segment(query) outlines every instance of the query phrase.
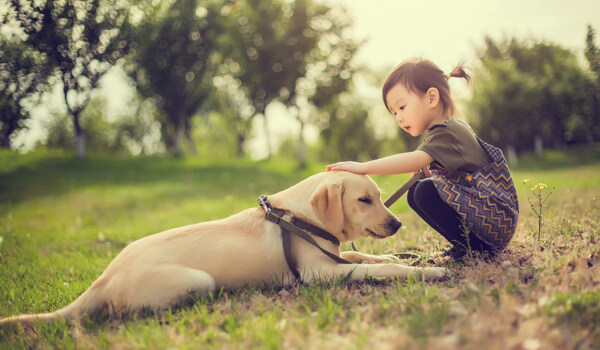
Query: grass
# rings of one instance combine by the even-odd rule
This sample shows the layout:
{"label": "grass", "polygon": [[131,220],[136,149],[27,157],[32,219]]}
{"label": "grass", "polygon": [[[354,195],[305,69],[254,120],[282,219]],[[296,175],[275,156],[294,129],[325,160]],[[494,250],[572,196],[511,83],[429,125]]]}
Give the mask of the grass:
{"label": "grass", "polygon": [[[28,329],[14,326],[0,331],[0,348],[262,348],[328,348],[359,349],[374,347],[405,349],[442,347],[451,349],[474,348],[562,349],[563,348],[600,348],[600,206],[600,152],[549,153],[546,159],[525,158],[513,173],[519,192],[521,211],[517,233],[507,250],[492,262],[475,258],[462,265],[451,266],[456,275],[448,281],[431,283],[412,278],[407,281],[368,281],[359,283],[340,280],[284,289],[266,285],[224,291],[212,297],[193,295],[174,308],[158,314],[144,312],[116,317],[99,316],[73,326],[61,321]],[[299,171],[292,161],[253,162],[245,160],[213,160],[92,156],[82,162],[67,154],[42,152],[23,155],[0,151],[0,317],[21,313],[47,312],[65,306],[82,293],[126,244],[149,234],[187,224],[221,218],[256,205],[256,197],[281,190],[324,168],[316,165]],[[384,240],[358,239],[359,250],[372,253],[413,252],[425,255],[444,247],[446,243],[411,211],[403,198],[391,208],[404,224],[397,236]],[[537,241],[537,222],[527,203],[528,189],[520,183],[526,178],[556,188],[545,215],[541,241]],[[373,176],[386,193],[384,199],[405,181],[407,176]]]}

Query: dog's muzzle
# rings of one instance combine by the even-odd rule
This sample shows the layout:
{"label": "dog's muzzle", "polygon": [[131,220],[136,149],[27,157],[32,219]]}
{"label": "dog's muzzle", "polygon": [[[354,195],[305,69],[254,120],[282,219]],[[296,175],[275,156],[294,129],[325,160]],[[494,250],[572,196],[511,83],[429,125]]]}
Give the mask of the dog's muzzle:
{"label": "dog's muzzle", "polygon": [[394,219],[387,220],[389,221],[385,224],[386,232],[389,232],[391,236],[392,235],[395,234],[402,225],[400,221],[394,218]]}

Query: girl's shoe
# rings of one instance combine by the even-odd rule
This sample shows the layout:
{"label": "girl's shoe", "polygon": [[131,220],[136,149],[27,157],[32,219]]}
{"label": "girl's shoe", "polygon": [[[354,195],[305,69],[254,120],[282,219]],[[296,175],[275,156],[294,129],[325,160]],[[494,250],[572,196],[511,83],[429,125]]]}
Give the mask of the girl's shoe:
{"label": "girl's shoe", "polygon": [[432,263],[438,264],[440,263],[444,264],[450,261],[459,261],[463,259],[467,252],[464,248],[455,245],[445,251],[441,252],[437,252],[433,253],[431,258],[427,262]]}

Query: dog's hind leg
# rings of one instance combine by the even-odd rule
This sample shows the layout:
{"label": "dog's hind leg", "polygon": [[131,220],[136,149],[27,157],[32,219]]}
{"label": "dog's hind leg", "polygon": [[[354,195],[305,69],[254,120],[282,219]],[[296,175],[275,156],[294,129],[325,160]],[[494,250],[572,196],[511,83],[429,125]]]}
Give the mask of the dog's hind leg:
{"label": "dog's hind leg", "polygon": [[162,309],[172,305],[191,292],[198,292],[204,294],[208,294],[214,292],[215,288],[215,281],[213,277],[204,271],[191,268],[180,265],[168,265],[152,267],[142,274],[136,279],[138,283],[134,283],[136,290],[132,291],[132,296],[126,305],[134,309],[138,309],[145,306],[157,309]]}

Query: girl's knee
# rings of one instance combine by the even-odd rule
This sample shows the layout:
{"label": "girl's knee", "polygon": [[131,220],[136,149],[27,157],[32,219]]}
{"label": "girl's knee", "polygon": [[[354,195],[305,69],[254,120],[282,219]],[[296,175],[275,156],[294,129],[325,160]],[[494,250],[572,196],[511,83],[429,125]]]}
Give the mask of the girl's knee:
{"label": "girl's knee", "polygon": [[410,188],[407,194],[407,201],[409,205],[412,209],[416,211],[418,209],[415,202],[414,196],[415,188],[417,187],[418,183],[418,182]]}
{"label": "girl's knee", "polygon": [[429,208],[432,201],[432,193],[437,197],[437,192],[431,181],[426,180],[422,180],[417,182],[409,191],[408,199],[412,202],[412,205],[409,201],[409,205],[414,209],[417,208],[422,210],[426,210]]}

